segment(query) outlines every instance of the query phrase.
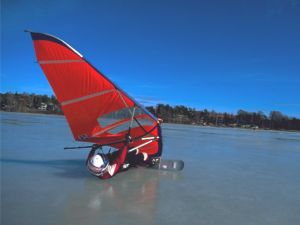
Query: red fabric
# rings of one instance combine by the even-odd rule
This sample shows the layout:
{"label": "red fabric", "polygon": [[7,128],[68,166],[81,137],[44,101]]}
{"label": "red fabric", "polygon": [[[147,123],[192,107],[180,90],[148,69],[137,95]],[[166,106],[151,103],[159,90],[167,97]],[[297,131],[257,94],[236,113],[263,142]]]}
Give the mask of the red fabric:
{"label": "red fabric", "polygon": [[[125,109],[133,107],[140,107],[127,94],[115,86],[111,81],[98,71],[80,55],[69,46],[55,37],[40,33],[31,33],[36,36],[33,41],[37,59],[53,90],[59,102],[73,134],[75,140],[95,143],[105,145],[112,143],[111,146],[120,148],[123,144],[122,142],[128,133],[128,128],[117,133],[112,133],[108,127],[102,127],[98,120],[109,114]],[[148,133],[148,136],[154,137],[158,136],[156,125],[156,118],[148,112],[140,108],[143,113],[138,115],[139,119],[145,119],[149,121],[149,124],[143,125],[143,129],[138,126],[132,128],[130,135],[134,140],[129,147],[134,147],[146,142],[138,139]],[[151,155],[158,152],[158,146],[156,140],[152,143],[141,148],[140,151],[145,152]],[[123,120],[116,124],[117,127],[122,127],[127,120]],[[43,38],[37,38],[41,34]]]}

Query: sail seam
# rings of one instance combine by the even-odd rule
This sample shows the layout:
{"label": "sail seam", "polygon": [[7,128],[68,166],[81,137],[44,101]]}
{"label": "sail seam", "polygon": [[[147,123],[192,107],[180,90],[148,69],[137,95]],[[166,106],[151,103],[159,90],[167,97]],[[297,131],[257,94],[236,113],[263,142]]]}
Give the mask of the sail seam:
{"label": "sail seam", "polygon": [[71,104],[77,103],[83,101],[96,97],[109,93],[115,91],[115,89],[111,89],[113,90],[107,90],[100,92],[94,93],[90,95],[83,96],[78,98],[73,99],[62,102],[61,105],[64,106]]}

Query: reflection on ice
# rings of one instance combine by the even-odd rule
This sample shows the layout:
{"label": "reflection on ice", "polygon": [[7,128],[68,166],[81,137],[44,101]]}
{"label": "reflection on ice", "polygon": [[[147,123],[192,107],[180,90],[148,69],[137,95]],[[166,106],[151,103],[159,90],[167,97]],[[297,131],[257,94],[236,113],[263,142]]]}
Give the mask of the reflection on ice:
{"label": "reflection on ice", "polygon": [[[156,215],[159,195],[158,190],[160,179],[163,177],[167,179],[174,179],[173,173],[162,173],[159,171],[142,168],[133,168],[128,171],[119,174],[111,180],[107,181],[99,180],[93,177],[86,179],[81,192],[68,196],[67,204],[65,210],[63,224],[74,221],[74,217],[78,219],[84,215],[90,222],[99,220],[104,221],[113,221],[117,224],[157,224]],[[75,216],[73,212],[78,212]],[[127,223],[123,222],[127,220]]]}

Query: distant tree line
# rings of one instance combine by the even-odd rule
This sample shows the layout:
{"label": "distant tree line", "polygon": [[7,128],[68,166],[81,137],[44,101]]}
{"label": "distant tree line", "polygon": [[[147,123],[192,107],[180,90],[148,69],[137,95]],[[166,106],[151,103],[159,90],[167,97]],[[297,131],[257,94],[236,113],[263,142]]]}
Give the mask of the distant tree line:
{"label": "distant tree line", "polygon": [[[235,127],[258,129],[258,128],[265,129],[300,130],[300,119],[296,118],[292,118],[285,115],[278,111],[271,111],[267,117],[262,111],[256,112],[248,112],[240,109],[237,114],[227,113],[220,113],[213,111],[209,111],[206,109],[202,110],[198,110],[181,105],[173,107],[167,104],[159,104],[155,106],[145,107],[151,112],[165,121],[163,122],[171,123],[190,124],[208,126]],[[13,93],[6,93],[4,94],[0,93],[1,111],[16,112],[44,113],[53,114],[63,114],[59,104],[55,96],[42,95],[22,93],[23,94]]]}
{"label": "distant tree line", "polygon": [[0,93],[0,99],[1,111],[16,112],[40,113],[55,114],[62,114],[59,104],[55,96],[40,95],[23,93],[22,94],[16,93],[11,93],[9,92],[4,94]]}
{"label": "distant tree line", "polygon": [[209,111],[206,109],[198,111],[193,108],[186,107],[181,105],[173,107],[167,104],[159,104],[155,107],[147,107],[148,110],[157,116],[161,118],[166,122],[170,123],[191,124],[209,126],[236,127],[248,128],[257,129],[259,128],[264,129],[300,130],[300,119],[295,118],[291,118],[285,115],[278,111],[271,111],[267,117],[262,111],[256,112],[248,112],[243,110],[239,110],[236,114],[226,113],[218,113],[214,111]]}

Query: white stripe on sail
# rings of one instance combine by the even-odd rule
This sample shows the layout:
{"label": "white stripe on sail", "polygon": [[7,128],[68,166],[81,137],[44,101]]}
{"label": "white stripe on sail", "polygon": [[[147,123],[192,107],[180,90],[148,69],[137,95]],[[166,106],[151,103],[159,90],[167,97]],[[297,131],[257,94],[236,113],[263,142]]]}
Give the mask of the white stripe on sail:
{"label": "white stripe on sail", "polygon": [[115,89],[111,90],[107,90],[100,92],[94,93],[90,95],[87,95],[82,97],[69,100],[62,102],[61,105],[64,106],[75,103],[82,101],[83,101],[96,97],[109,93],[115,91]]}

